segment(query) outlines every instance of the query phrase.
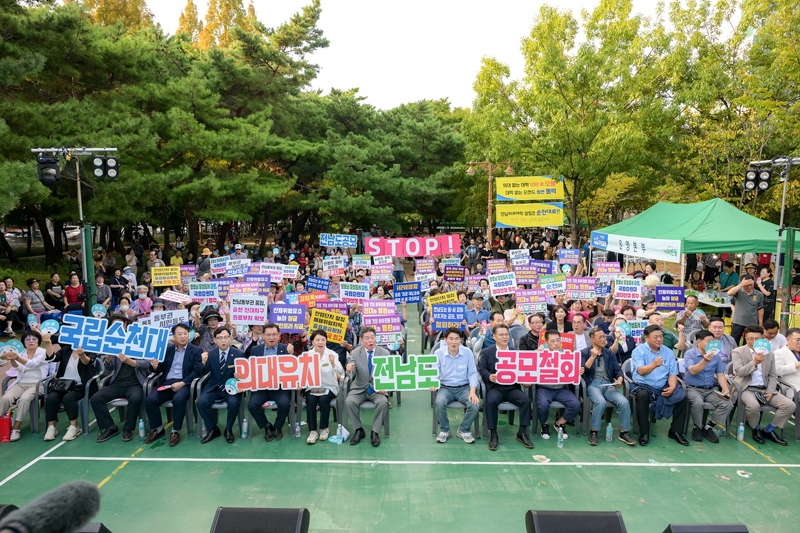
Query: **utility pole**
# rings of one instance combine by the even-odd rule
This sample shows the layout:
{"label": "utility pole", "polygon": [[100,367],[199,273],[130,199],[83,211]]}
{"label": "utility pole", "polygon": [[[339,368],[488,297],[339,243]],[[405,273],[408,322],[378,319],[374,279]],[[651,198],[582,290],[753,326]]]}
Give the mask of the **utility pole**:
{"label": "utility pole", "polygon": [[468,162],[469,167],[466,172],[469,176],[473,176],[475,172],[474,166],[477,166],[487,171],[488,175],[488,206],[487,229],[487,244],[491,247],[492,237],[492,219],[493,197],[493,180],[494,172],[499,169],[502,165],[506,165],[507,167],[504,172],[507,176],[511,176],[513,172],[510,161],[494,164],[487,161],[482,162]]}

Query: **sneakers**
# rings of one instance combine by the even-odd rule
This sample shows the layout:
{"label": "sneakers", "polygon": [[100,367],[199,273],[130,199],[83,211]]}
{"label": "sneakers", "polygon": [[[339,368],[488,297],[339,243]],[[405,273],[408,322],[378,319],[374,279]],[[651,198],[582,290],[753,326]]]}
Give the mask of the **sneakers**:
{"label": "sneakers", "polygon": [[307,441],[308,444],[315,444],[318,439],[318,435],[317,431],[311,431]]}
{"label": "sneakers", "polygon": [[58,431],[55,425],[51,426],[48,426],[44,437],[44,441],[53,441],[57,435]]}
{"label": "sneakers", "polygon": [[445,443],[447,439],[451,437],[451,433],[449,431],[447,432],[443,432],[443,431],[438,434],[436,441],[439,443]]}
{"label": "sneakers", "polygon": [[457,432],[457,437],[462,439],[464,442],[469,444],[474,443],[475,440],[471,433],[472,432],[463,432],[459,429]]}
{"label": "sneakers", "polygon": [[636,443],[629,434],[629,432],[620,432],[618,439],[619,440],[626,444],[630,446],[635,446]]}
{"label": "sneakers", "polygon": [[564,425],[559,425],[558,423],[554,423],[554,427],[556,431],[556,433],[560,427],[562,434],[562,436],[563,440],[567,440],[568,436],[566,429],[566,424]]}
{"label": "sneakers", "polygon": [[549,424],[542,424],[541,427],[541,437],[545,440],[549,440],[550,438],[550,429]]}
{"label": "sneakers", "polygon": [[10,436],[10,441],[13,442],[20,440],[20,430],[14,430],[12,429]]}
{"label": "sneakers", "polygon": [[588,439],[588,443],[593,446],[597,446],[598,444],[598,431],[592,430],[591,429]]}
{"label": "sneakers", "polygon": [[329,428],[323,428],[320,433],[319,440],[324,441],[328,439],[329,435]]}
{"label": "sneakers", "polygon": [[712,443],[718,443],[719,439],[714,431],[714,426],[707,426],[702,429],[702,434],[705,439]]}
{"label": "sneakers", "polygon": [[3,332],[7,335],[12,338],[16,337],[16,333],[14,332],[12,328],[9,327]]}
{"label": "sneakers", "polygon": [[70,425],[67,430],[65,434],[62,438],[63,441],[71,441],[77,438],[81,433],[81,429],[75,426]]}

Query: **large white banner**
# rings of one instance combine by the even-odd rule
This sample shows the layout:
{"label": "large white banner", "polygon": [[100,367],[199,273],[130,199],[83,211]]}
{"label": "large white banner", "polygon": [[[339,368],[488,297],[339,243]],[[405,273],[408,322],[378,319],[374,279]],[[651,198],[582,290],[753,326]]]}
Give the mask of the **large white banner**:
{"label": "large white banner", "polygon": [[645,257],[649,259],[660,260],[676,263],[681,263],[681,240],[656,239],[610,234],[592,231],[592,246],[601,249],[629,255]]}

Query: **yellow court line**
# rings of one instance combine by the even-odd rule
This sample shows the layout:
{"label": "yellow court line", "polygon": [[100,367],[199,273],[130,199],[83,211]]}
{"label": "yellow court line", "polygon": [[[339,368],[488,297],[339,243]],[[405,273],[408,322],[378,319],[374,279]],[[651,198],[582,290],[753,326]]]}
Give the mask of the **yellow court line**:
{"label": "yellow court line", "polygon": [[[748,447],[769,461],[775,464],[777,464],[777,462],[767,455],[763,453],[750,444],[744,441],[738,441],[740,442]],[[786,470],[786,469],[781,467],[780,469],[788,475],[791,476],[791,473]]]}
{"label": "yellow court line", "polygon": [[[98,484],[98,488],[101,488],[116,474],[129,463],[129,461],[125,461],[115,469],[113,470],[111,474],[104,479]],[[130,457],[136,457],[134,456],[145,449],[141,447],[135,451]],[[170,421],[164,428],[165,430],[169,428],[172,424]]]}

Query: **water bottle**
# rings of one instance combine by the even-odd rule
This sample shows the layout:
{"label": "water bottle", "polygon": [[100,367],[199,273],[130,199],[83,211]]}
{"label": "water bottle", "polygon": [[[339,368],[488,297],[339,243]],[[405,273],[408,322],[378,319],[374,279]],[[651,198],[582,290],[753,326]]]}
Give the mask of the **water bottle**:
{"label": "water bottle", "polygon": [[248,437],[248,432],[249,426],[246,416],[245,418],[242,422],[242,439],[247,439]]}
{"label": "water bottle", "polygon": [[139,435],[140,438],[143,439],[145,438],[145,426],[144,422],[142,418],[140,418],[138,427]]}
{"label": "water bottle", "polygon": [[612,442],[613,440],[613,428],[611,423],[609,423],[607,427],[606,434],[606,441],[608,442]]}
{"label": "water bottle", "polygon": [[300,439],[301,435],[300,423],[296,422],[295,429],[295,437]]}
{"label": "water bottle", "polygon": [[207,429],[205,424],[203,420],[201,423],[201,435],[202,437],[206,437],[207,435]]}
{"label": "water bottle", "polygon": [[557,431],[558,431],[558,435],[557,444],[558,448],[563,448],[564,443],[563,436],[563,430],[559,427]]}
{"label": "water bottle", "polygon": [[342,425],[340,424],[338,424],[336,438],[337,436],[337,443],[342,443]]}
{"label": "water bottle", "polygon": [[737,440],[741,442],[744,440],[745,429],[744,428],[744,423],[740,423],[738,427],[737,434]]}

